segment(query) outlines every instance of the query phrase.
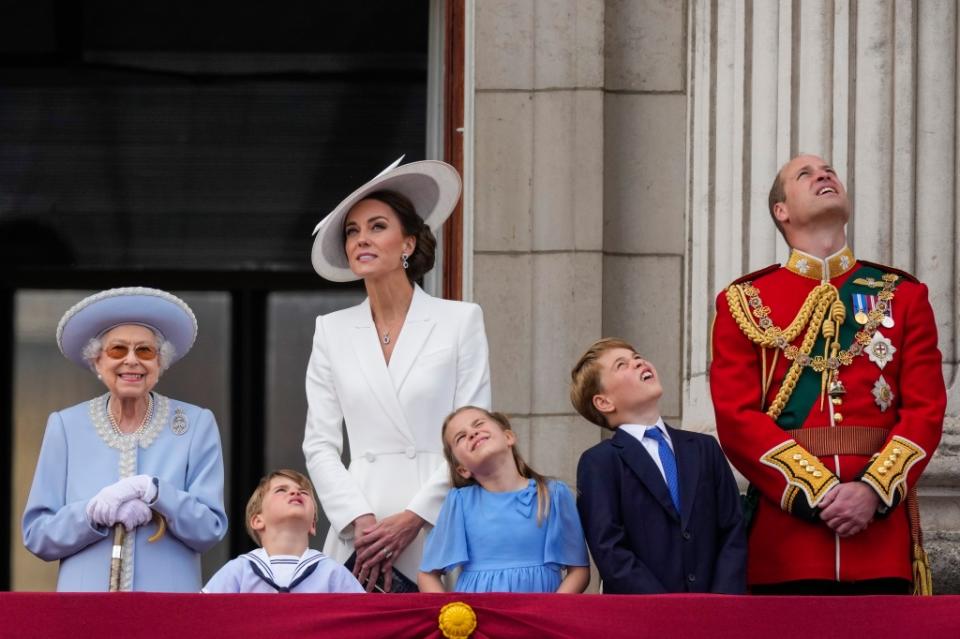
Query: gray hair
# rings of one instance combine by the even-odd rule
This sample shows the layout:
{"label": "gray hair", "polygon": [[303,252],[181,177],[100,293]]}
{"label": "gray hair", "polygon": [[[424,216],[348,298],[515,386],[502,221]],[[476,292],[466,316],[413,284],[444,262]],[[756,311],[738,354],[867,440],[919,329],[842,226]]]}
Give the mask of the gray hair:
{"label": "gray hair", "polygon": [[[157,345],[159,373],[164,373],[169,367],[176,355],[176,350],[173,344],[162,336],[159,332],[152,328],[150,329],[154,336]],[[103,344],[101,338],[102,336],[92,337],[82,349],[82,355],[90,367],[91,371],[96,372],[95,363],[100,356],[103,350]]]}

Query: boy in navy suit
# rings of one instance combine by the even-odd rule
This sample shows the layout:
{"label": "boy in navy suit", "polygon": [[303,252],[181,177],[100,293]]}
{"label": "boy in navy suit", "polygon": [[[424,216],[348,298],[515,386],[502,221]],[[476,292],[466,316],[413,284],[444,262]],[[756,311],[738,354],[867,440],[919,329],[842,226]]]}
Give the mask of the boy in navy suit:
{"label": "boy in navy suit", "polygon": [[663,390],[655,368],[624,341],[607,337],[594,343],[572,369],[571,400],[577,411],[591,422],[615,432],[612,437],[583,452],[577,470],[578,508],[591,554],[599,571],[605,593],[644,594],[679,592],[741,593],[745,592],[746,539],[738,489],[727,462],[716,440],[707,435],[674,429],[663,422],[658,404]]}

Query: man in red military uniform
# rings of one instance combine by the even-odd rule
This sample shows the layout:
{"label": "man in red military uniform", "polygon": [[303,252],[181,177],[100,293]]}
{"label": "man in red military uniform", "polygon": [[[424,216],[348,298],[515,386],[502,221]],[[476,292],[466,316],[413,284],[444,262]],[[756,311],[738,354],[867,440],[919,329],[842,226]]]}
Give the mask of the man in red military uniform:
{"label": "man in red military uniform", "polygon": [[856,259],[846,243],[845,226],[851,214],[847,193],[832,167],[819,157],[801,154],[779,171],[770,194],[770,213],[792,250],[786,266],[775,265],[739,279],[718,295],[710,380],[719,438],[726,455],[751,484],[748,496],[755,505],[749,539],[748,582],[755,593],[865,593],[890,592],[929,591],[929,572],[920,542],[915,486],[940,441],[946,398],[936,328],[926,286],[904,272]]}

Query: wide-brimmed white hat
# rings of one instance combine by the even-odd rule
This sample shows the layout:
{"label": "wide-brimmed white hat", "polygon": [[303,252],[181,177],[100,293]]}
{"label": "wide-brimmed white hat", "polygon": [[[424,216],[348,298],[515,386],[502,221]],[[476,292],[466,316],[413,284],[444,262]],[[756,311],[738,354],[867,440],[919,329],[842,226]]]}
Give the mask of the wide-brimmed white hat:
{"label": "wide-brimmed white hat", "polygon": [[454,209],[459,199],[462,185],[461,178],[454,167],[442,161],[428,160],[399,165],[403,158],[401,157],[374,178],[356,190],[336,206],[314,229],[315,239],[311,256],[313,267],[319,275],[330,281],[345,282],[359,279],[350,269],[344,246],[343,228],[346,215],[354,205],[373,192],[384,190],[394,191],[407,197],[412,203],[416,211],[432,231],[436,232]]}
{"label": "wide-brimmed white hat", "polygon": [[87,368],[88,364],[83,355],[83,349],[91,338],[99,337],[109,330],[120,325],[132,324],[143,325],[156,330],[173,345],[175,351],[172,361],[164,363],[169,365],[186,355],[195,342],[198,329],[196,317],[190,307],[181,299],[165,291],[143,287],[125,287],[106,290],[87,297],[66,311],[58,325],[56,335],[58,346],[66,357],[83,368]]}

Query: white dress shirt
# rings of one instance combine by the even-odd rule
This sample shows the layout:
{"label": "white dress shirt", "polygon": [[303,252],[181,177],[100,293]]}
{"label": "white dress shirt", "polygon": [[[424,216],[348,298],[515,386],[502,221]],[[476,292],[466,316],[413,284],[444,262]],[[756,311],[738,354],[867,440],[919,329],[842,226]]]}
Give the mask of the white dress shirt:
{"label": "white dress shirt", "polygon": [[646,431],[651,428],[655,428],[660,430],[672,451],[674,450],[670,436],[661,417],[652,425],[626,424],[621,425],[619,429],[623,430],[635,438],[641,443],[656,465],[662,477],[666,480],[664,469],[659,454],[659,445],[657,441],[651,438],[645,437]]}

